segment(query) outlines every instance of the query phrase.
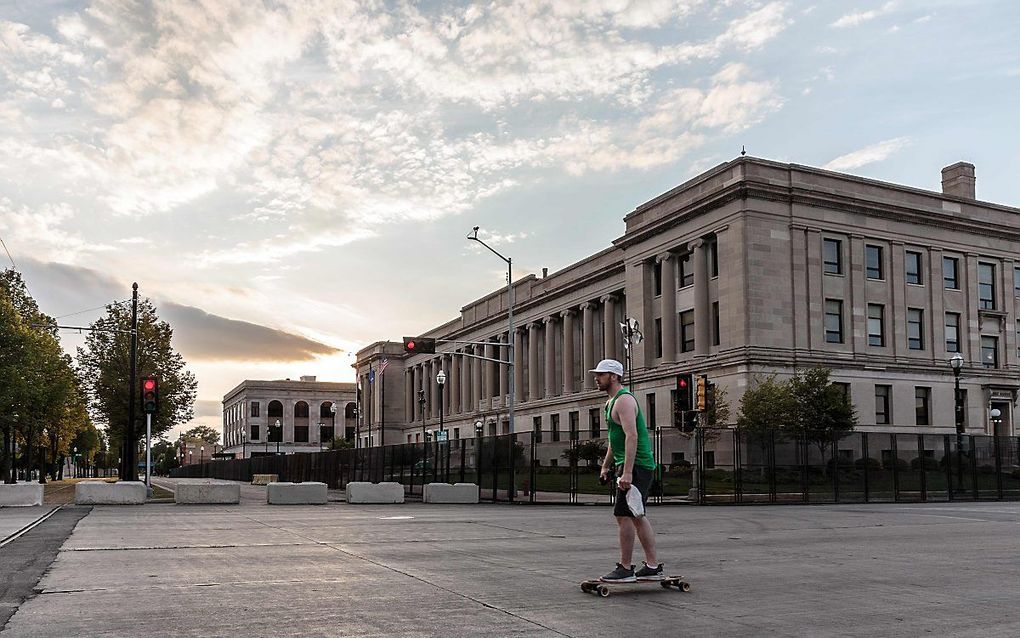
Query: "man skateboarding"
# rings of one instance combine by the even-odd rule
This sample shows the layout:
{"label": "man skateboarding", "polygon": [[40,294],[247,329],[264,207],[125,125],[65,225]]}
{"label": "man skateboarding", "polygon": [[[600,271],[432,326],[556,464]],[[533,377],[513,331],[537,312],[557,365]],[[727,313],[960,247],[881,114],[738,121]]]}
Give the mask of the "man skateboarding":
{"label": "man skateboarding", "polygon": [[[601,467],[600,480],[607,481],[614,469],[618,480],[614,511],[619,528],[620,560],[615,569],[600,579],[607,582],[634,582],[638,580],[663,580],[663,565],[657,561],[654,532],[646,516],[635,516],[627,504],[627,491],[634,488],[640,492],[642,504],[646,504],[652,483],[655,466],[645,420],[633,394],[622,386],[624,370],[621,362],[605,358],[592,371],[597,387],[609,397],[604,408],[609,440],[607,453]],[[635,536],[639,539],[645,555],[643,566],[635,572],[632,560]]]}

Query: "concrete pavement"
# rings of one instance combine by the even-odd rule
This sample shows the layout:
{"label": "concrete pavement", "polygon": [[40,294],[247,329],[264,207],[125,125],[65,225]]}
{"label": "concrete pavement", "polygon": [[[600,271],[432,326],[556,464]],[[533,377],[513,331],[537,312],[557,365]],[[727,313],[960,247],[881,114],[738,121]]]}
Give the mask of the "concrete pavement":
{"label": "concrete pavement", "polygon": [[684,574],[694,587],[689,594],[649,587],[600,598],[580,592],[578,581],[610,571],[617,557],[615,524],[607,507],[406,504],[379,506],[265,506],[264,489],[245,487],[238,506],[182,506],[155,503],[139,507],[96,507],[80,521],[37,586],[39,595],[23,603],[2,632],[3,637],[88,635],[95,636],[689,636],[1020,636],[1020,562],[1017,557],[1020,503],[984,503],[900,505],[655,507],[650,510],[668,572]]}

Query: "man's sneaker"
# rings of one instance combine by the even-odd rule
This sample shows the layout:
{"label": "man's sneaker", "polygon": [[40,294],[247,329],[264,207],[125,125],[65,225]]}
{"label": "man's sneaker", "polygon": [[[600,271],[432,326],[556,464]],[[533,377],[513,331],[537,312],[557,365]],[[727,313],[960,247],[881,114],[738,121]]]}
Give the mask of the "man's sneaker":
{"label": "man's sneaker", "polygon": [[645,562],[643,560],[643,566],[635,572],[636,580],[662,580],[664,577],[662,562],[655,566],[650,566]]}
{"label": "man's sneaker", "polygon": [[600,580],[610,582],[634,582],[637,580],[632,566],[628,568],[617,562],[617,568],[605,576],[602,576]]}

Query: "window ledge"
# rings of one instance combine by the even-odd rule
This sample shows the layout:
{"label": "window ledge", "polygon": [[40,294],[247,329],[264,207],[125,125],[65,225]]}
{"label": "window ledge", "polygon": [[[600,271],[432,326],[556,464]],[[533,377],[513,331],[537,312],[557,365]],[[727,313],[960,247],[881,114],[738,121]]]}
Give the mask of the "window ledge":
{"label": "window ledge", "polygon": [[999,318],[1005,318],[1008,314],[1008,312],[1004,310],[990,309],[985,309],[979,308],[978,311],[979,317],[983,316]]}

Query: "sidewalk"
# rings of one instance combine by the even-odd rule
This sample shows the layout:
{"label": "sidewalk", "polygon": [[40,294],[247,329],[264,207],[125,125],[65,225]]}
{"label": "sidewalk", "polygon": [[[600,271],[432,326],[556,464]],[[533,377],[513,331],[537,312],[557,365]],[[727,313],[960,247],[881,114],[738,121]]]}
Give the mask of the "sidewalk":
{"label": "sidewalk", "polygon": [[896,505],[657,508],[650,510],[668,572],[684,575],[694,587],[688,595],[651,586],[602,598],[580,592],[578,581],[610,571],[616,558],[616,526],[608,507],[524,507],[503,505],[438,506],[415,503],[381,506],[265,506],[256,487],[247,486],[239,506],[184,506],[161,504],[127,507],[95,507],[80,521],[37,586],[39,594],[23,603],[5,628],[3,638],[34,636],[509,636],[1019,636],[1020,565],[1016,555],[1020,503]]}

